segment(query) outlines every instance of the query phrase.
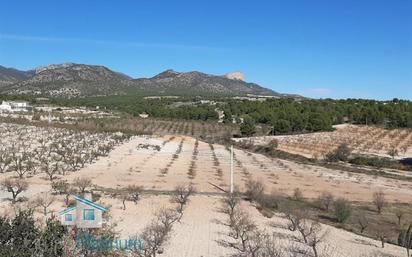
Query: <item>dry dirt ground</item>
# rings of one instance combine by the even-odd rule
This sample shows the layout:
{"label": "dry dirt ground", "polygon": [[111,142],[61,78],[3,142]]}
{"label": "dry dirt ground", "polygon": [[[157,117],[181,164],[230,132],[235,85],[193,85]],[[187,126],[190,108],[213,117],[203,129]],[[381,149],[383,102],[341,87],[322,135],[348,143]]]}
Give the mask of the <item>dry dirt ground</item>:
{"label": "dry dirt ground", "polygon": [[[184,212],[182,220],[174,225],[169,242],[164,247],[164,253],[159,255],[165,257],[224,257],[234,253],[232,249],[222,245],[221,241],[232,241],[227,235],[230,229],[223,223],[227,220],[226,215],[220,212],[221,202],[221,197],[217,196],[196,195],[192,197]],[[99,202],[109,208],[112,222],[117,224],[116,229],[120,239],[125,240],[138,234],[151,222],[155,213],[162,208],[172,207],[168,196],[162,196],[146,195],[136,204],[127,202],[127,208],[123,211],[121,201],[104,197]],[[405,256],[404,249],[387,243],[384,249],[380,248],[380,242],[326,225],[322,225],[326,235],[325,240],[318,247],[329,257],[361,257],[378,256],[371,254],[382,253],[379,256]],[[279,239],[278,243],[280,248],[286,248],[290,246],[288,242],[293,235],[298,236],[295,232],[290,232],[286,227],[288,222],[280,213],[270,218],[265,218],[248,202],[242,202],[242,208],[248,212],[261,229],[274,234]],[[55,213],[64,208],[62,204],[63,199],[59,199],[50,209]],[[3,212],[12,212],[4,202],[1,207]],[[42,215],[38,214],[40,220],[44,222]]]}
{"label": "dry dirt ground", "polygon": [[[93,183],[101,187],[110,188],[116,188],[131,185],[142,185],[145,189],[162,190],[173,190],[177,184],[184,184],[193,183],[199,192],[221,192],[211,184],[227,189],[229,183],[230,151],[221,145],[214,145],[212,150],[208,143],[198,142],[198,152],[192,177],[188,174],[197,140],[189,137],[178,137],[166,136],[161,138],[155,137],[136,137],[113,150],[108,157],[101,158],[95,163],[65,177],[69,182],[78,177],[87,177],[92,179]],[[409,203],[412,199],[412,183],[381,177],[375,177],[363,174],[356,174],[315,166],[298,164],[290,161],[269,158],[259,154],[250,153],[235,149],[235,184],[240,190],[244,189],[245,182],[251,177],[265,182],[268,192],[273,190],[290,195],[297,186],[303,191],[305,197],[316,197],[323,191],[327,190],[332,192],[337,196],[341,196],[353,201],[371,201],[373,192],[380,189],[384,190],[389,201]],[[138,148],[139,144],[157,145],[161,147],[160,151]],[[165,170],[172,161],[173,156],[179,149],[180,142],[183,142],[181,151],[166,172]],[[213,151],[220,163],[216,164],[213,159]],[[37,183],[45,183],[42,179],[38,178]],[[219,176],[218,168],[222,170],[222,176]]]}
{"label": "dry dirt ground", "polygon": [[[87,165],[78,171],[67,174],[64,178],[70,182],[79,177],[89,177],[97,187],[108,189],[120,188],[129,185],[138,185],[147,190],[165,191],[172,190],[178,184],[193,183],[200,194],[193,197],[185,211],[182,221],[174,226],[172,237],[163,254],[158,256],[190,257],[211,256],[228,256],[232,250],[219,245],[218,241],[226,238],[227,227],[221,224],[225,219],[225,215],[218,211],[220,204],[220,192],[214,185],[227,189],[229,181],[229,151],[223,145],[210,145],[190,137],[172,136],[157,137],[142,136],[136,137],[112,150],[107,157],[102,157],[92,164]],[[290,195],[298,186],[306,197],[317,197],[322,191],[329,190],[336,196],[341,196],[353,201],[371,201],[373,192],[381,189],[385,192],[388,201],[393,202],[412,203],[412,183],[361,174],[354,174],[313,166],[299,164],[289,161],[268,158],[262,155],[250,153],[240,150],[235,150],[235,183],[239,190],[243,190],[245,181],[251,178],[259,179],[265,182],[268,192],[275,190],[280,193]],[[155,195],[144,195],[137,205],[127,201],[127,209],[122,211],[122,201],[103,196],[100,203],[110,207],[111,216],[118,225],[117,230],[123,238],[137,233],[153,219],[153,214],[163,206],[171,206],[167,195]],[[358,256],[380,250],[379,242],[324,225],[329,231],[327,239],[332,244],[337,256]],[[285,220],[279,214],[270,219],[263,217],[250,203],[244,202],[244,207],[261,227],[271,232],[277,232],[284,236],[288,236],[290,232],[284,228]],[[40,192],[51,191],[50,182],[46,180],[44,174],[38,174],[28,179],[30,187],[23,195],[30,199]],[[8,194],[0,192],[0,213],[12,213],[11,205],[7,198]],[[404,256],[404,250],[391,244],[383,249],[385,253],[400,256]],[[55,213],[63,209],[63,199],[59,199],[51,208]],[[10,173],[0,174],[0,179],[14,175]],[[156,150],[154,146],[160,146],[160,151]],[[146,150],[143,146],[150,146]],[[272,224],[277,224],[275,229]]]}
{"label": "dry dirt ground", "polygon": [[[221,223],[226,221],[226,216],[219,211],[221,205],[220,201],[222,197],[214,196],[203,196],[199,195],[192,198],[184,213],[182,220],[174,226],[172,237],[170,241],[165,248],[165,253],[160,256],[172,257],[229,256],[233,251],[229,248],[225,247],[219,243],[223,240],[231,240],[227,237],[228,231],[228,227]],[[383,251],[380,247],[380,242],[366,238],[328,226],[324,225],[324,230],[327,230],[327,236],[324,244],[319,247],[322,249],[327,247],[331,257],[352,256],[350,257],[363,256],[376,252],[380,252],[397,256],[404,256],[404,250],[396,246],[388,245]],[[139,232],[145,224],[148,224],[156,211],[160,206],[169,207],[170,205],[167,196],[146,196],[136,205],[130,203],[127,207],[126,211],[121,210],[121,202],[112,202],[113,216],[122,217],[119,223],[119,229],[122,229],[125,236]],[[285,239],[294,234],[286,229],[287,222],[282,216],[282,214],[278,214],[271,218],[265,218],[249,202],[242,202],[242,208],[246,210],[257,223],[261,229],[275,233],[280,238],[279,245],[285,247]],[[136,224],[136,226],[130,226],[130,224]]]}
{"label": "dry dirt ground", "polygon": [[309,158],[323,158],[324,155],[336,148],[341,144],[346,143],[355,153],[388,157],[388,151],[393,148],[397,150],[398,154],[396,158],[403,158],[412,157],[412,131],[409,129],[398,129],[390,130],[369,126],[362,126],[345,124],[335,126],[336,131],[330,132],[323,132],[281,136],[274,136],[254,137],[246,139],[254,144],[261,145],[267,144],[271,139],[277,139],[279,144],[278,147],[281,150],[292,153],[302,155]]}

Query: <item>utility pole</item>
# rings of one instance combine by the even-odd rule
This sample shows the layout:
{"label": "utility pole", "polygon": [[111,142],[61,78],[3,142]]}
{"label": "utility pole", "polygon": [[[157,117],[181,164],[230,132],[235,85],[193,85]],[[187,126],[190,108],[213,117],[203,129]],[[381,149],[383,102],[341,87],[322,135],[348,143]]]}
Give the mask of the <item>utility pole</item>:
{"label": "utility pole", "polygon": [[230,160],[230,167],[231,171],[230,182],[230,193],[233,194],[234,188],[234,180],[233,163],[233,145],[231,145]]}

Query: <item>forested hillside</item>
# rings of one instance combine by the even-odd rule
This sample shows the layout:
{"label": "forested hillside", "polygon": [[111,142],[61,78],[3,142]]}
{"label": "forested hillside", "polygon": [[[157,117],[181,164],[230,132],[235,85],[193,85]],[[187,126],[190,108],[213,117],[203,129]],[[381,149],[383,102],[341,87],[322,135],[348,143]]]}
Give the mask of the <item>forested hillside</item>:
{"label": "forested hillside", "polygon": [[201,98],[189,97],[153,99],[131,96],[116,96],[112,97],[77,98],[71,99],[54,99],[52,103],[69,106],[86,106],[93,107],[98,106],[127,113],[136,116],[141,113],[148,113],[151,117],[202,120],[218,120],[216,109],[223,110],[225,115],[224,122],[230,123],[234,120],[239,123],[243,120],[255,124],[265,124],[273,127],[275,134],[322,131],[331,130],[333,124],[350,123],[357,124],[378,125],[390,128],[412,128],[412,102],[404,100],[381,101],[353,99],[341,100],[334,100],[330,99],[318,100],[270,99],[262,102],[258,101],[238,100],[231,98],[208,98],[211,102],[201,102]]}
{"label": "forested hillside", "polygon": [[283,133],[298,132],[306,132],[330,130],[332,125],[336,124],[347,123],[374,125],[381,125],[390,128],[405,127],[412,128],[412,102],[396,99],[387,102],[368,100],[349,99],[347,100],[315,100],[295,101],[292,99],[276,99],[263,102],[237,101],[230,101],[222,107],[228,118],[232,115],[241,116],[250,116],[254,122],[258,123],[269,124],[274,127],[274,132],[279,134]]}

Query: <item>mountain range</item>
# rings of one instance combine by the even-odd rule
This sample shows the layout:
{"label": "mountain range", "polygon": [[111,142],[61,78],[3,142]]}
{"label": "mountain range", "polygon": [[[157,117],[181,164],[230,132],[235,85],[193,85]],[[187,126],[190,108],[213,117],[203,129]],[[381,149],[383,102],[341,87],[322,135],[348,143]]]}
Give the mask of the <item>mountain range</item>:
{"label": "mountain range", "polygon": [[0,93],[5,94],[17,94],[58,97],[74,97],[120,95],[133,94],[158,95],[228,95],[235,96],[260,95],[278,97],[299,97],[294,95],[281,94],[253,83],[243,82],[243,75],[239,72],[230,73],[221,76],[202,73],[197,71],[187,72],[179,72],[172,70],[167,70],[156,75],[150,78],[142,78],[134,79],[122,73],[113,71],[103,66],[68,63],[43,66],[27,71],[22,71],[12,68],[7,68],[0,66]]}

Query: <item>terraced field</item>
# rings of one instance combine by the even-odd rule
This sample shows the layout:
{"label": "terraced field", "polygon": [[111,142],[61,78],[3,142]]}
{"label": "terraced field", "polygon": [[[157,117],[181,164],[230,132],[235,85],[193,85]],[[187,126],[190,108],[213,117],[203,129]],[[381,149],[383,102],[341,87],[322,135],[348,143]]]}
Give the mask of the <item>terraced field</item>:
{"label": "terraced field", "polygon": [[351,125],[337,125],[335,131],[293,135],[279,136],[254,137],[240,140],[245,140],[254,144],[262,145],[266,144],[275,138],[279,143],[278,148],[284,151],[305,156],[311,158],[323,158],[326,154],[335,149],[342,144],[347,144],[354,153],[390,157],[389,152],[392,150],[396,150],[395,158],[406,158],[412,156],[412,131],[408,129],[400,129],[388,130],[376,127]]}

